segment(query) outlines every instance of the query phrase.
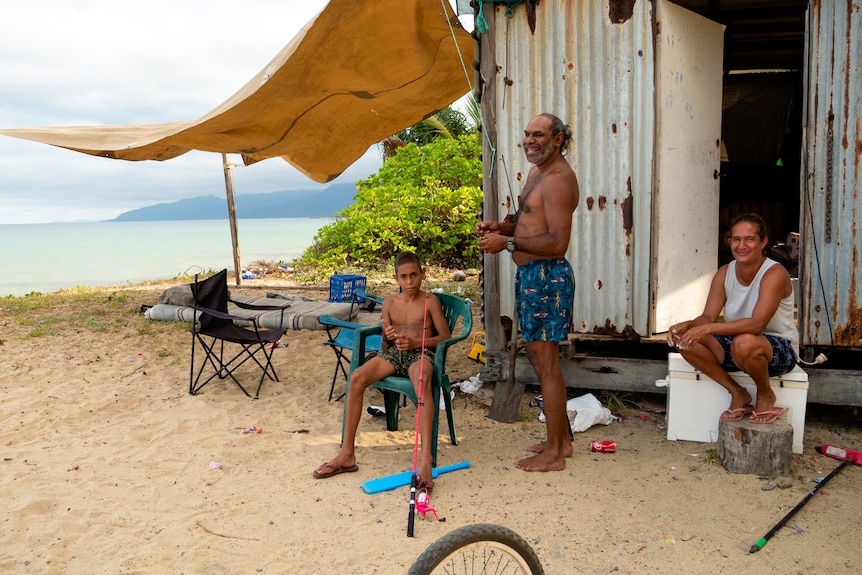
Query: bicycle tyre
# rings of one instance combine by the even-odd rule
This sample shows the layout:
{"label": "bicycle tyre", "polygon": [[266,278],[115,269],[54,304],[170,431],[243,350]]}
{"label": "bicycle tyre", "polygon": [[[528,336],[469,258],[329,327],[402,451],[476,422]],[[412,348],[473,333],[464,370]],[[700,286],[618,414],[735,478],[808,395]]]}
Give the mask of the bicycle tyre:
{"label": "bicycle tyre", "polygon": [[477,575],[493,573],[497,575],[544,575],[544,570],[535,552],[526,541],[512,530],[495,524],[475,524],[458,528],[440,538],[427,548],[417,559],[406,575]]}

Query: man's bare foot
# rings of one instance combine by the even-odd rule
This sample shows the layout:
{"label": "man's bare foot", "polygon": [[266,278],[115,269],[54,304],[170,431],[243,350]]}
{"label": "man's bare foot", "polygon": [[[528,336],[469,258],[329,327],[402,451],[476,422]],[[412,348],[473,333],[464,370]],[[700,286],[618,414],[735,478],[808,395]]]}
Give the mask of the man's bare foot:
{"label": "man's bare foot", "polygon": [[[531,452],[536,453],[541,453],[545,451],[548,447],[548,443],[547,441],[532,446],[527,449]],[[573,448],[570,442],[563,446],[563,457],[569,458],[573,456]]]}
{"label": "man's bare foot", "polygon": [[550,450],[546,450],[531,457],[520,460],[515,463],[516,467],[525,471],[534,472],[559,471],[565,469],[566,465],[565,458],[556,456],[551,454]]}

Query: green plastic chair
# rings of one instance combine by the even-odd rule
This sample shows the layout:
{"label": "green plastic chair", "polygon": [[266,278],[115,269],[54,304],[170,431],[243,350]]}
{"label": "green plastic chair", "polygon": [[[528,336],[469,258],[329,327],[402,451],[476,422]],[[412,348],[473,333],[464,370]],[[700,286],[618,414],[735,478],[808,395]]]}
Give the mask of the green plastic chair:
{"label": "green plastic chair", "polygon": [[[439,427],[439,407],[441,395],[444,401],[449,428],[451,445],[457,445],[452,407],[450,379],[445,369],[446,356],[449,348],[454,344],[467,338],[472,330],[472,313],[466,302],[459,297],[441,293],[436,295],[440,301],[452,334],[450,338],[437,344],[433,371],[431,380],[434,410],[434,418],[432,432],[432,465],[436,467],[437,453],[437,439]],[[388,431],[397,431],[401,394],[411,400],[414,405],[418,405],[418,400],[410,378],[390,376],[369,386],[383,391]],[[382,333],[382,324],[357,329],[351,359],[350,374],[365,361],[370,337]],[[460,319],[462,327],[456,336],[455,330]],[[342,428],[342,444],[344,436],[344,418]]]}
{"label": "green plastic chair", "polygon": [[[328,339],[323,344],[333,350],[336,356],[336,363],[329,393],[328,401],[332,400],[334,393],[334,388],[340,370],[346,381],[348,377],[347,369],[351,363],[347,352],[353,349],[356,329],[363,327],[363,324],[343,320],[327,315],[319,316],[319,321],[326,329]],[[376,306],[382,304],[382,299],[357,288],[352,292],[351,307],[347,317],[352,318],[354,306],[358,305],[367,310],[372,312]],[[369,338],[366,344],[366,353],[375,352],[381,350],[381,336],[377,335]],[[346,394],[346,389],[336,400],[341,400]]]}

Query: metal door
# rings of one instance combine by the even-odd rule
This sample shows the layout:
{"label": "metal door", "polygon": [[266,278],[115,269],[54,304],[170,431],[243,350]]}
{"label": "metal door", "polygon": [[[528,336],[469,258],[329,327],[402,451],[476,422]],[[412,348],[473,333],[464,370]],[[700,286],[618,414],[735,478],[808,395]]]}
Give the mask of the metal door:
{"label": "metal door", "polygon": [[656,128],[653,220],[651,281],[652,289],[652,333],[664,332],[674,323],[695,317],[702,311],[712,276],[716,270],[718,247],[720,140],[721,124],[723,43],[724,26],[664,0],[656,0]]}

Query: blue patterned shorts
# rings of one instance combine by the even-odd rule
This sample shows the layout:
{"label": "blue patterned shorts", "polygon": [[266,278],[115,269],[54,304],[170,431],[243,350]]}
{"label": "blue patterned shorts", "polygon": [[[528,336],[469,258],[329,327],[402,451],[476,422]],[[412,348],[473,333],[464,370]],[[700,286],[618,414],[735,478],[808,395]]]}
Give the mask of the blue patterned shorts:
{"label": "blue patterned shorts", "polygon": [[516,304],[521,333],[525,341],[550,341],[561,342],[567,339],[571,326],[575,284],[571,266],[565,258],[533,260],[517,268],[515,282]]}
{"label": "blue patterned shorts", "polygon": [[[785,374],[792,370],[797,363],[795,355],[789,340],[784,338],[768,335],[763,335],[771,344],[773,352],[773,358],[768,367],[768,373],[770,377]],[[731,335],[712,335],[720,344],[724,351],[725,356],[722,366],[726,371],[742,371],[734,362],[730,351],[732,339],[735,337]]]}

